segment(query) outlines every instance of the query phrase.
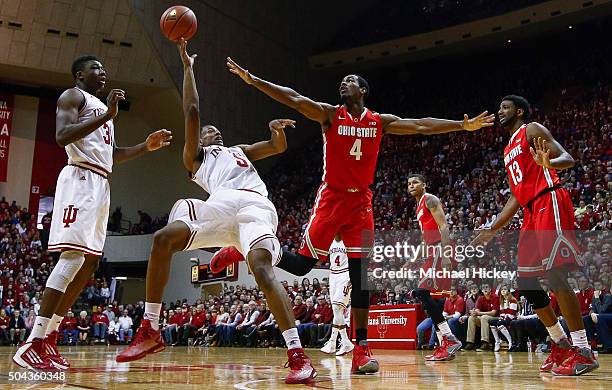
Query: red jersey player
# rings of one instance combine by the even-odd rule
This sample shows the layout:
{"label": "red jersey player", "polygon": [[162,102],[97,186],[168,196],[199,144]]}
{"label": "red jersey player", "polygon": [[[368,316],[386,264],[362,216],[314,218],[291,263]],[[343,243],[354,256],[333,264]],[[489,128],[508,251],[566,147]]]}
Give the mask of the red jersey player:
{"label": "red jersey player", "polygon": [[[452,265],[449,260],[444,258],[444,252],[448,250],[449,240],[449,231],[445,216],[444,210],[440,201],[436,196],[426,192],[426,182],[424,176],[417,174],[413,174],[408,177],[408,190],[417,202],[416,215],[423,237],[423,241],[427,249],[428,257],[422,268],[426,270],[431,268],[435,271],[445,270],[452,271]],[[426,277],[419,281],[419,287],[412,291],[412,296],[418,298],[429,315],[435,327],[439,343],[432,354],[425,357],[426,361],[445,361],[454,359],[457,351],[461,348],[462,344],[453,334],[443,315],[442,308],[444,302],[438,304],[431,295],[437,298],[442,298],[450,293],[451,279],[447,278]],[[437,249],[433,253],[429,250]]]}
{"label": "red jersey player", "polygon": [[[366,108],[364,103],[369,93],[369,85],[362,77],[352,74],[345,76],[340,83],[339,92],[342,104],[336,106],[314,101],[289,88],[277,85],[252,75],[228,57],[227,64],[229,71],[275,100],[298,111],[308,118],[319,123],[322,129],[324,158],[322,183],[318,189],[316,199],[302,241],[302,245],[297,255],[290,252],[284,252],[277,266],[296,275],[306,275],[318,261],[327,259],[329,246],[338,232],[346,246],[349,259],[349,274],[352,286],[351,301],[357,345],[353,352],[352,371],[356,373],[372,373],[378,371],[378,362],[372,358],[367,345],[367,333],[369,306],[369,292],[365,281],[361,282],[361,262],[357,260],[367,256],[373,244],[374,234],[374,222],[372,210],[372,193],[369,187],[373,182],[381,139],[384,134],[411,135],[418,134],[430,135],[463,130],[476,130],[493,124],[494,116],[485,112],[470,120],[466,114],[463,121],[456,121],[432,118],[416,119],[403,119],[393,115],[377,113]],[[222,265],[240,259],[220,255]]]}
{"label": "red jersey player", "polygon": [[[504,153],[504,160],[511,191],[511,196],[490,229],[481,232],[472,244],[487,243],[498,230],[504,227],[516,213],[519,207],[523,207],[524,219],[519,238],[518,263],[518,285],[521,292],[533,306],[539,318],[547,328],[553,342],[552,352],[539,370],[559,375],[579,375],[595,370],[599,365],[589,346],[577,298],[567,281],[568,271],[578,268],[577,248],[573,231],[574,221],[574,208],[568,193],[560,184],[556,171],[571,168],[575,164],[573,158],[554,138],[548,129],[536,122],[529,122],[530,105],[524,97],[513,95],[503,97],[498,114],[501,126],[509,130],[510,139]],[[562,314],[566,321],[571,334],[571,346],[550,304],[550,299],[538,284],[538,278],[543,276],[548,279],[551,289],[555,291]]]}

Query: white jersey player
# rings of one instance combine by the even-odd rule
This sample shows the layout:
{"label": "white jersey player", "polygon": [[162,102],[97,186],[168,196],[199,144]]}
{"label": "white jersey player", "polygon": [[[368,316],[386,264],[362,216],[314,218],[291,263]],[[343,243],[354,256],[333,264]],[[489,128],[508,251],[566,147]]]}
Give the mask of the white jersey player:
{"label": "white jersey player", "polygon": [[[331,337],[321,349],[322,352],[330,354],[335,352],[337,356],[343,355],[353,350],[354,346],[347,334],[344,313],[349,303],[351,287],[349,272],[348,258],[346,248],[340,237],[336,236],[329,249],[330,269],[329,285],[333,314],[334,316]],[[336,352],[338,334],[341,336],[341,348]]]}
{"label": "white jersey player", "polygon": [[230,147],[224,146],[221,133],[215,126],[207,125],[200,128],[199,100],[193,72],[194,57],[186,54],[186,42],[182,41],[178,47],[184,66],[183,93],[183,111],[185,118],[185,143],[183,151],[183,164],[190,174],[191,179],[210,195],[206,201],[195,199],[183,199],[176,202],[169,216],[168,225],[155,234],[147,271],[145,313],[137,334],[129,347],[117,355],[117,362],[128,362],[143,358],[149,354],[162,351],[165,347],[159,328],[159,317],[163,292],[168,280],[172,255],[179,251],[200,248],[225,246],[228,250],[239,251],[247,262],[259,286],[265,294],[271,311],[274,315],[288,347],[290,373],[285,379],[286,383],[310,383],[317,374],[301,346],[295,323],[295,319],[283,288],[276,279],[273,267],[280,259],[281,249],[276,233],[278,219],[275,207],[267,197],[267,189],[253,165],[253,161],[281,153],[286,149],[285,126],[294,127],[294,121],[287,119],[270,121],[271,140],[253,144]]}
{"label": "white jersey player", "polygon": [[96,268],[104,246],[110,201],[110,187],[107,179],[112,170],[114,162],[122,162],[168,145],[172,134],[164,129],[150,135],[145,142],[129,148],[116,148],[113,119],[118,114],[118,102],[124,99],[125,92],[114,88],[107,97],[108,107],[95,94],[105,87],[106,73],[100,61],[95,56],[84,56],[76,59],[71,67],[76,86],[63,92],[57,102],[56,121],[56,141],[65,148],[68,158],[68,163],[58,176],[48,247],[49,251],[62,251],[59,260],[47,280],[40,310],[31,333],[26,343],[18,349],[12,360],[20,366],[39,371],[63,370],[69,368],[69,362],[60,355],[56,347],[57,330],[66,311],[74,302]]}

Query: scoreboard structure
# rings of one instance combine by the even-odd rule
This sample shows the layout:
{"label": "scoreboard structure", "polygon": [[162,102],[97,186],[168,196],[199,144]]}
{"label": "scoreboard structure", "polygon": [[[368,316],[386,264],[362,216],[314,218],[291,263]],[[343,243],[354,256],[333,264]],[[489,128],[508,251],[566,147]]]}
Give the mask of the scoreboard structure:
{"label": "scoreboard structure", "polygon": [[[239,265],[238,263],[232,264],[219,273],[213,273],[210,269],[209,264],[194,264],[191,268],[191,283],[196,284],[205,284],[223,281],[236,281],[238,278],[238,269]],[[194,258],[192,261],[196,262],[199,260]]]}

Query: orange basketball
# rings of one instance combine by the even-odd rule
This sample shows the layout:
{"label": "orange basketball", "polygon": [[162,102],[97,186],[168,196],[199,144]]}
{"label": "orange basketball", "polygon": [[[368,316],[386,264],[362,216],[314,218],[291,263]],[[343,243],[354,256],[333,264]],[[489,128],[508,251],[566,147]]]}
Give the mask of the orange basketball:
{"label": "orange basketball", "polygon": [[162,15],[160,21],[160,27],[164,35],[171,41],[177,41],[181,38],[188,40],[193,37],[197,30],[197,19],[193,11],[187,7],[178,5],[179,6],[173,6],[167,9]]}

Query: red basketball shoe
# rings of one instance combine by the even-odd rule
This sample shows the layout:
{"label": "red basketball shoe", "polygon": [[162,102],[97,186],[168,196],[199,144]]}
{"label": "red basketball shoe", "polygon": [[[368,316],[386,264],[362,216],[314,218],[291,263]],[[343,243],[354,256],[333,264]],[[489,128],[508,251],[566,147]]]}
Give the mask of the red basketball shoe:
{"label": "red basketball shoe", "polygon": [[244,256],[233,246],[229,246],[221,249],[214,254],[211,260],[210,265],[210,270],[214,273],[218,273],[232,264],[240,262],[245,260]]}
{"label": "red basketball shoe", "polygon": [[290,373],[286,376],[285,381],[286,384],[310,384],[317,375],[316,371],[312,365],[310,358],[305,354],[303,348],[296,348],[287,351],[288,361],[284,366],[290,368]]}
{"label": "red basketball shoe", "polygon": [[379,364],[377,360],[371,357],[371,352],[368,346],[367,341],[361,341],[358,346],[353,349],[352,370],[353,373],[363,374],[376,373],[379,369]]}
{"label": "red basketball shoe", "polygon": [[59,369],[53,364],[46,351],[47,347],[45,341],[41,338],[34,338],[31,342],[27,342],[20,346],[13,357],[13,362],[22,368],[26,368],[35,371],[59,371]]}
{"label": "red basketball shoe", "polygon": [[456,356],[456,352],[461,348],[462,344],[455,336],[448,337],[446,336],[441,337],[443,340],[441,345],[435,348],[433,353],[425,356],[425,361],[444,361],[453,360]]}
{"label": "red basketball shoe", "polygon": [[44,338],[44,340],[46,347],[46,352],[52,363],[54,365],[61,370],[67,370],[70,368],[70,364],[59,352],[56,345],[58,335],[58,331],[53,331]]}
{"label": "red basketball shoe", "polygon": [[560,343],[551,342],[551,352],[547,359],[542,363],[540,367],[540,371],[545,372],[552,372],[553,367],[561,365],[566,359],[572,355],[572,349],[571,345],[567,339],[563,339],[558,342]]}
{"label": "red basketball shoe", "polygon": [[572,347],[570,356],[557,367],[552,369],[552,374],[560,376],[578,376],[592,371],[598,368],[599,364],[591,349],[587,348]]}
{"label": "red basketball shoe", "polygon": [[165,344],[161,338],[161,334],[159,330],[155,330],[151,327],[150,320],[146,319],[142,319],[140,327],[137,329],[136,335],[127,348],[116,356],[116,362],[127,362],[142,359],[147,355],[163,351],[165,348]]}

